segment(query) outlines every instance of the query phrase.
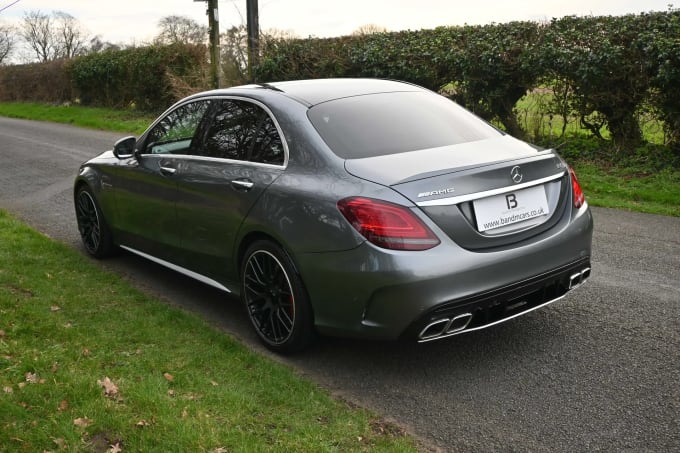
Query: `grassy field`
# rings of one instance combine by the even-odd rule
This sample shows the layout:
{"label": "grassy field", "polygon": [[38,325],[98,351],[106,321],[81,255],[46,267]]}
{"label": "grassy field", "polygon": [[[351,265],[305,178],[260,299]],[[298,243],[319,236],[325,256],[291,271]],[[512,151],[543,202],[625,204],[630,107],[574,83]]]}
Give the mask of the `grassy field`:
{"label": "grassy field", "polygon": [[[571,123],[567,137],[559,140],[559,150],[569,163],[574,166],[586,193],[587,200],[591,205],[623,209],[665,215],[680,216],[680,170],[676,167],[666,166],[661,163],[668,157],[662,153],[656,156],[652,153],[646,160],[642,157],[636,161],[615,164],[613,159],[600,149],[602,145],[597,141],[577,132]],[[74,106],[49,106],[38,104],[0,103],[0,116],[61,122],[91,128],[141,134],[154,118],[152,115],[126,110],[115,110]],[[555,136],[561,133],[561,123],[557,120],[547,123],[544,119],[528,118],[526,126],[530,129],[535,128],[545,135],[547,126]],[[544,95],[535,95],[524,99],[518,105],[518,110],[530,113],[537,102],[547,102]],[[659,142],[663,135],[657,125],[645,124],[645,135],[652,143]],[[659,147],[658,143],[648,148]]]}
{"label": "grassy field", "polygon": [[415,443],[398,428],[361,409],[356,409],[331,397],[284,366],[260,356],[197,317],[145,295],[75,251],[31,230],[0,210],[0,394],[0,451],[34,452],[45,451],[95,452],[116,451],[144,452],[329,451],[416,451]]}

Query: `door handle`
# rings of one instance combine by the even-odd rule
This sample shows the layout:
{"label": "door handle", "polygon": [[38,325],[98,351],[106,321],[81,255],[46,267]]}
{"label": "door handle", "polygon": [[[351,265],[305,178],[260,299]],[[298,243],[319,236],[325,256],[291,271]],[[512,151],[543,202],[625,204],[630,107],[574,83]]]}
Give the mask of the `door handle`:
{"label": "door handle", "polygon": [[160,171],[163,175],[170,176],[174,175],[175,174],[177,170],[174,168],[170,167],[160,166]]}
{"label": "door handle", "polygon": [[248,191],[254,186],[254,184],[251,180],[245,179],[235,179],[237,180],[232,180],[231,183],[233,187],[239,190]]}

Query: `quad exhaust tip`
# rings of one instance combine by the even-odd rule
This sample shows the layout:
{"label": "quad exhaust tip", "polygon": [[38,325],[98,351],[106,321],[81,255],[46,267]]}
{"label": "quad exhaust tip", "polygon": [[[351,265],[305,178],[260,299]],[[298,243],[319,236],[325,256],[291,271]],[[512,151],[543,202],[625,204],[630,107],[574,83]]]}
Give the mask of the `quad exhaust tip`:
{"label": "quad exhaust tip", "polygon": [[440,338],[458,333],[466,329],[472,318],[472,313],[464,313],[451,318],[444,318],[436,320],[427,325],[420,333],[417,340],[426,341],[431,339]]}
{"label": "quad exhaust tip", "polygon": [[580,286],[590,277],[591,269],[592,268],[588,267],[579,272],[574,274],[570,276],[569,285],[569,290],[572,290]]}

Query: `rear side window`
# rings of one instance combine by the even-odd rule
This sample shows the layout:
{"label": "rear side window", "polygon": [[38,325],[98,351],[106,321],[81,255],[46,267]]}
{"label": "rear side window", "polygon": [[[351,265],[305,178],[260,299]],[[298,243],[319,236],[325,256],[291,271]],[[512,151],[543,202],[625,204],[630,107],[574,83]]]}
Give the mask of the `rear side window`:
{"label": "rear side window", "polygon": [[215,112],[207,129],[203,146],[196,150],[198,154],[204,156],[277,165],[284,165],[285,155],[282,139],[272,119],[264,109],[253,103],[241,100],[229,99],[216,101]]}
{"label": "rear side window", "polygon": [[339,99],[316,105],[308,111],[308,117],[321,136],[335,154],[344,159],[354,159],[386,155],[471,142],[499,136],[502,133],[453,102],[441,96],[427,92],[393,92],[366,95]]}

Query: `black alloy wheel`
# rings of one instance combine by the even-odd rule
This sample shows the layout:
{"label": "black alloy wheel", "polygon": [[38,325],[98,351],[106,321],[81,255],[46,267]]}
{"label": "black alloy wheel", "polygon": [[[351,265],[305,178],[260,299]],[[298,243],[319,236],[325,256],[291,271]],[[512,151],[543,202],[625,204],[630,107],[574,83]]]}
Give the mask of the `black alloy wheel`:
{"label": "black alloy wheel", "polygon": [[87,252],[91,255],[97,258],[102,258],[112,254],[114,247],[110,231],[90,191],[87,187],[82,187],[77,192],[75,205],[78,228],[84,245]]}
{"label": "black alloy wheel", "polygon": [[287,254],[277,245],[268,241],[258,241],[248,248],[242,266],[242,297],[250,320],[258,335],[267,347],[277,352],[294,352],[305,348],[311,341],[313,334],[311,310],[306,291]]}

